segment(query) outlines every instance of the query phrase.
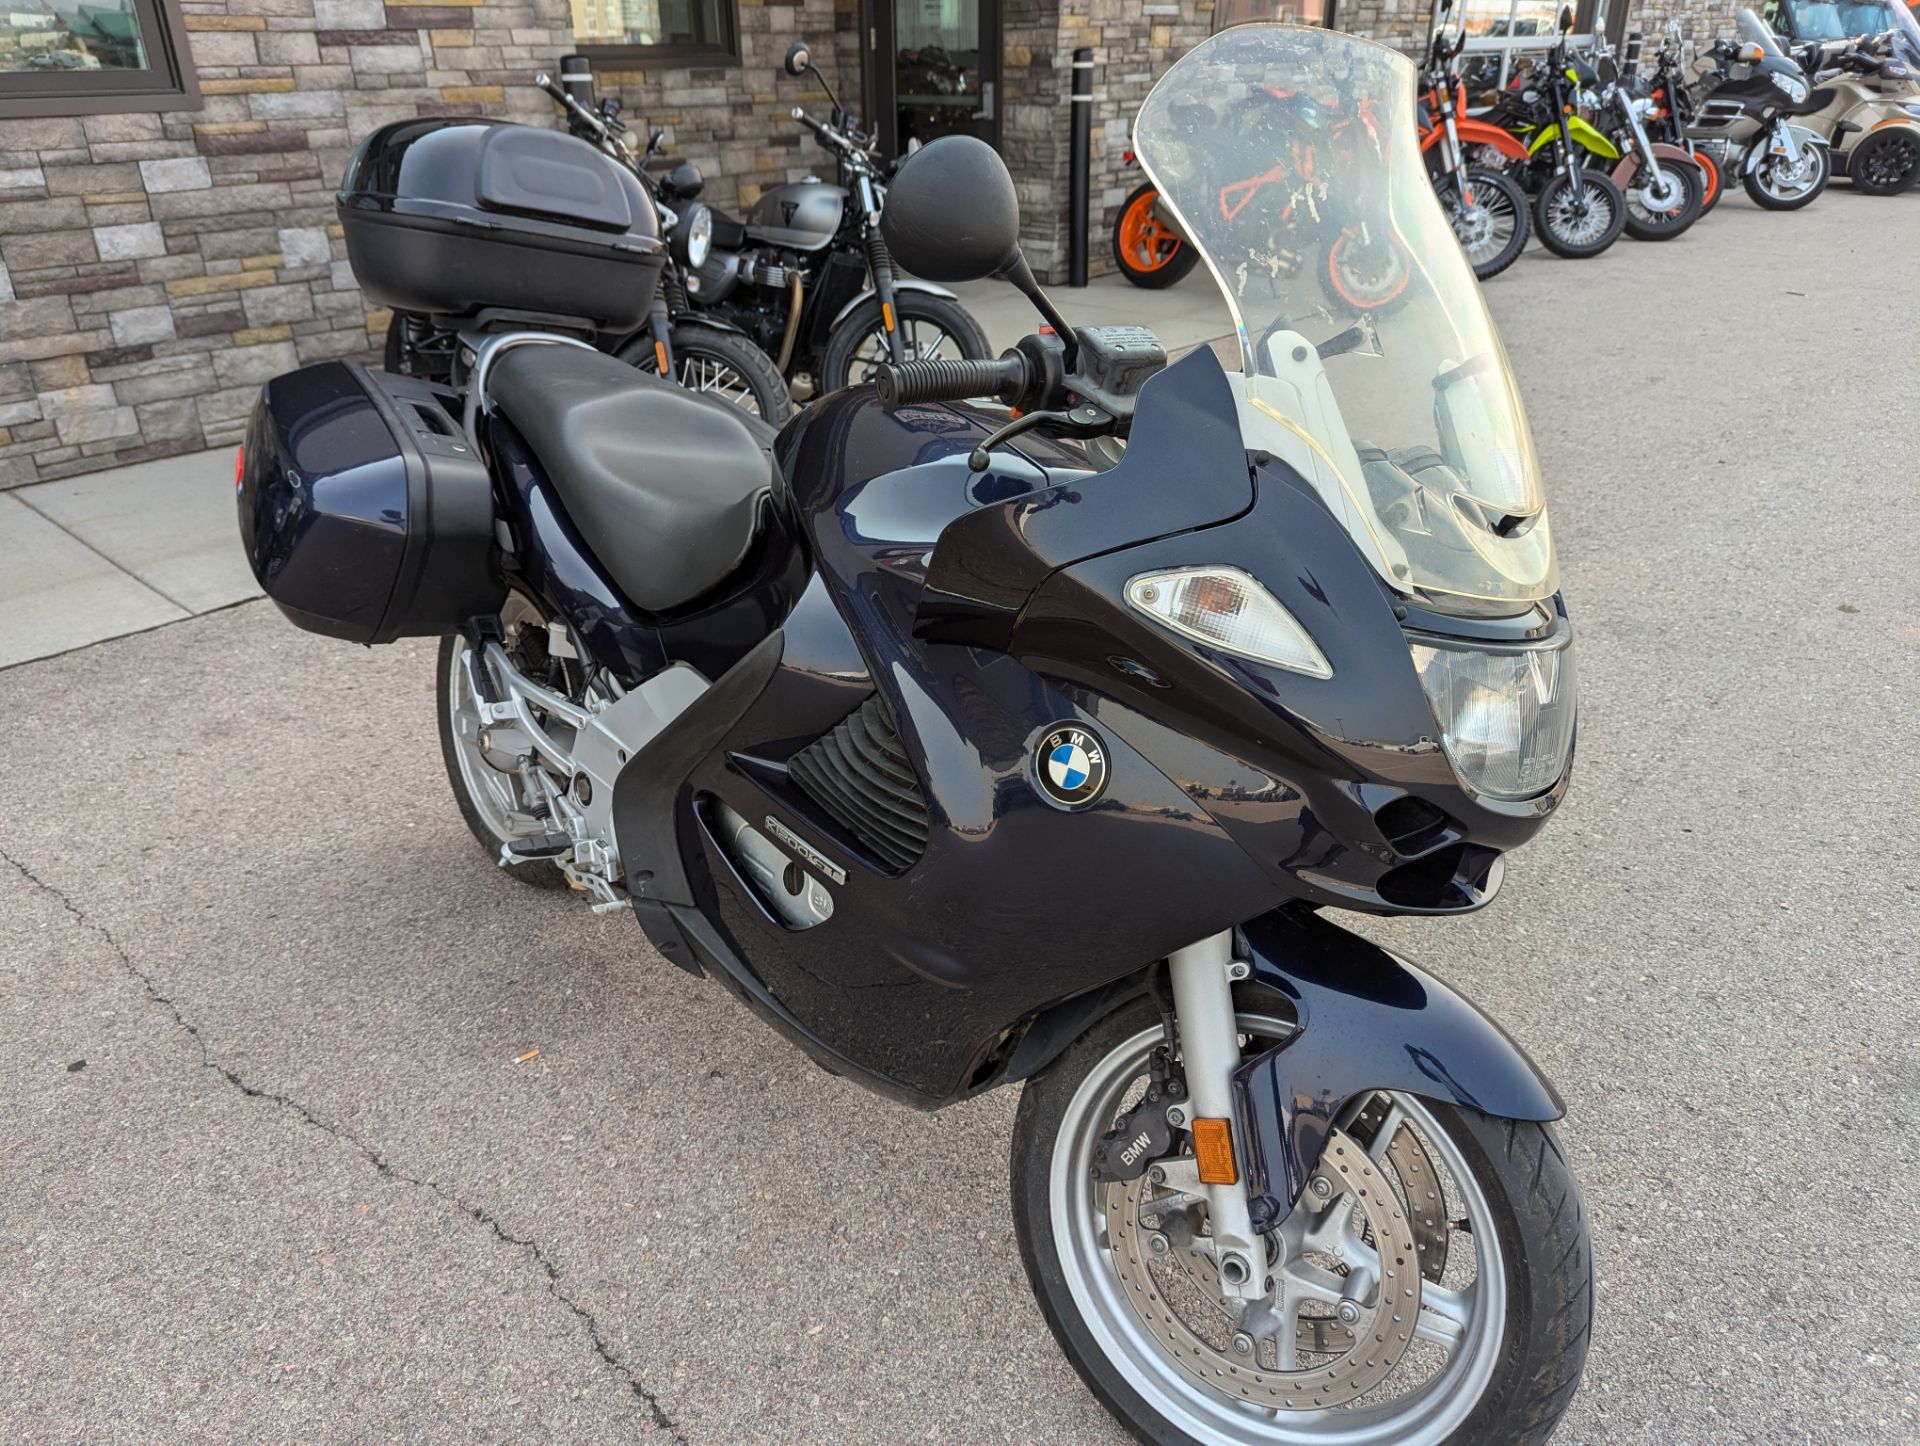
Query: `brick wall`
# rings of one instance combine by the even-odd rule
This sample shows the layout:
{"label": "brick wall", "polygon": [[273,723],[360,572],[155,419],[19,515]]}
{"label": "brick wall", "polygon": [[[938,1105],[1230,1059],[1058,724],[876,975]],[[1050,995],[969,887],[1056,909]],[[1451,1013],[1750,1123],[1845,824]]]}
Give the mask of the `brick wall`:
{"label": "brick wall", "polygon": [[[335,221],[333,192],[353,145],[383,123],[425,114],[480,113],[545,124],[555,117],[551,101],[525,83],[573,48],[566,0],[400,5],[364,0],[180,0],[205,103],[197,111],[0,121],[0,488],[236,441],[260,381],[289,368],[377,347],[387,317],[370,309],[353,283]],[[804,33],[829,77],[856,76],[857,0],[741,0],[742,66],[609,75],[632,115],[667,127],[678,149],[704,165],[717,203],[731,208],[819,164],[784,110],[807,93],[777,71],[787,44]]]}

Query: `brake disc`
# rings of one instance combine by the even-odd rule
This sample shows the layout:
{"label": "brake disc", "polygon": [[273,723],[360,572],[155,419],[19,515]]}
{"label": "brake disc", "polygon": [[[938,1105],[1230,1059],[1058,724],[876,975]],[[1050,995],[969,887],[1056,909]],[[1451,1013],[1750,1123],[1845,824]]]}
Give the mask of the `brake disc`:
{"label": "brake disc", "polygon": [[[1423,1280],[1438,1284],[1444,1275],[1449,1249],[1449,1225],[1440,1181],[1429,1156],[1414,1131],[1403,1123],[1389,1144],[1385,1157],[1392,1166],[1408,1205],[1416,1255]],[[1355,1339],[1352,1331],[1335,1317],[1302,1318],[1300,1336],[1303,1349],[1332,1355],[1347,1350]],[[1386,1096],[1376,1096],[1351,1125],[1359,1138],[1370,1140],[1383,1122],[1389,1107]]]}
{"label": "brake disc", "polygon": [[1149,1267],[1150,1253],[1139,1217],[1147,1180],[1107,1185],[1105,1199],[1109,1243],[1124,1291],[1149,1334],[1174,1360],[1212,1388],[1271,1407],[1300,1410],[1329,1408],[1357,1400],[1386,1378],[1410,1348],[1419,1314],[1422,1279],[1412,1226],[1392,1187],[1357,1140],[1337,1129],[1330,1134],[1317,1174],[1329,1182],[1332,1200],[1346,1193],[1365,1219],[1381,1265],[1376,1298],[1348,1344],[1330,1349],[1339,1359],[1307,1370],[1265,1370],[1216,1348],[1199,1336],[1162,1292]]}

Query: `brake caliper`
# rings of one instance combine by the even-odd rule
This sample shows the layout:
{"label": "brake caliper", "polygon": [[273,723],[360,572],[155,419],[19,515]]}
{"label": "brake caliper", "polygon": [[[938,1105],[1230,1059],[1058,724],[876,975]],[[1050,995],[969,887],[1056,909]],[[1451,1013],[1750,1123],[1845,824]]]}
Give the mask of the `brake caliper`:
{"label": "brake caliper", "polygon": [[1187,1099],[1183,1080],[1171,1076],[1171,1052],[1163,1044],[1150,1056],[1150,1082],[1143,1098],[1120,1116],[1094,1148],[1092,1174],[1096,1181],[1111,1183],[1132,1181],[1145,1174],[1152,1163],[1172,1151],[1176,1131],[1168,1118],[1168,1108]]}

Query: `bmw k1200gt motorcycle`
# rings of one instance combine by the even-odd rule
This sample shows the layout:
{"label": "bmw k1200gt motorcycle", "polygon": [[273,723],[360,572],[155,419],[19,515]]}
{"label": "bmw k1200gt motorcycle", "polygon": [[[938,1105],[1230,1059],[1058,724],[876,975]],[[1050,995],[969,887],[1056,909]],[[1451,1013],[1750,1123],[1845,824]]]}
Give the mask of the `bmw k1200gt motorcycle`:
{"label": "bmw k1200gt motorcycle", "polygon": [[[631,912],[667,961],[720,982],[826,1067],[921,1108],[1024,1082],[1012,1148],[1013,1207],[1028,1273],[1058,1340],[1095,1393],[1143,1439],[1224,1442],[1542,1440],[1575,1391],[1588,1341],[1593,1289],[1581,1198],[1550,1127],[1562,1102],[1515,1043],[1439,979],[1329,921],[1327,909],[1438,916],[1479,909],[1567,791],[1575,722],[1573,657],[1534,452],[1505,354],[1420,162],[1411,63],[1385,46],[1320,29],[1252,25],[1211,37],[1163,75],[1137,120],[1135,151],[1235,311],[1244,374],[1201,349],[1173,366],[1141,327],[1068,327],[1021,258],[1013,183],[995,153],[973,138],[942,137],[902,165],[886,214],[890,246],[917,274],[948,281],[998,274],[1028,293],[1053,325],[992,361],[907,362],[807,407],[771,443],[730,410],[546,334],[490,340],[458,417],[431,387],[330,362],[269,382],[247,433],[239,514],[256,575],[294,622],[359,641],[438,632],[442,743],[456,797],[489,856],[517,873],[566,878],[608,911]],[[1403,250],[1412,272],[1392,307],[1342,307],[1307,270],[1266,264],[1301,198],[1273,183],[1227,217],[1221,188],[1270,167],[1276,139],[1368,173],[1334,176],[1348,224]],[[1307,86],[1324,113],[1372,116],[1382,150],[1281,135],[1264,85]]]}

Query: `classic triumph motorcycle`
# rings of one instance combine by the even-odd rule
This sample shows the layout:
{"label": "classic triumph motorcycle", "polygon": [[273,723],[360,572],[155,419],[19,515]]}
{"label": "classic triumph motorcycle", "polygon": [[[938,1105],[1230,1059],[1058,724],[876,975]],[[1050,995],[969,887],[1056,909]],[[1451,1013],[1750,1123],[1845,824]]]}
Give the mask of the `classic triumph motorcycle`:
{"label": "classic triumph motorcycle", "polygon": [[[1563,1103],[1516,1043],[1441,980],[1331,921],[1331,910],[1440,916],[1480,909],[1568,790],[1575,726],[1574,658],[1536,459],[1508,361],[1420,160],[1412,64],[1388,47],[1323,29],[1251,24],[1215,34],[1168,69],[1137,118],[1135,152],[1234,309],[1244,371],[1229,375],[1205,347],[1174,364],[1143,327],[1072,327],[1040,290],[1020,251],[1014,186],[998,155],[969,136],[937,139],[899,168],[883,223],[893,252],[917,274],[945,282],[999,276],[1027,293],[1049,324],[994,360],[905,361],[807,407],[779,433],[550,333],[489,338],[464,396],[334,362],[267,383],[247,433],[238,501],[243,539],[266,593],[300,626],[361,642],[437,634],[440,738],[455,799],[487,857],[517,876],[572,884],[600,910],[632,914],[665,961],[719,982],[826,1068],[922,1109],[1019,1083],[1010,1179],[1021,1252],[1049,1325],[1089,1387],[1142,1440],[1230,1442],[1544,1441],[1579,1383],[1594,1303],[1586,1219],[1552,1122]],[[1270,183],[1225,217],[1222,179],[1260,174],[1297,142],[1334,173],[1343,229],[1404,253],[1410,273],[1391,306],[1353,305],[1269,254],[1298,188]],[[520,212],[577,203],[593,182],[553,138]],[[1257,94],[1284,79],[1328,114],[1368,117],[1377,143],[1327,146],[1323,122]],[[436,250],[501,243],[470,224],[421,232],[417,286],[437,284]],[[354,216],[356,256],[414,233],[393,209]],[[616,264],[657,268],[658,238],[631,232]]]}

